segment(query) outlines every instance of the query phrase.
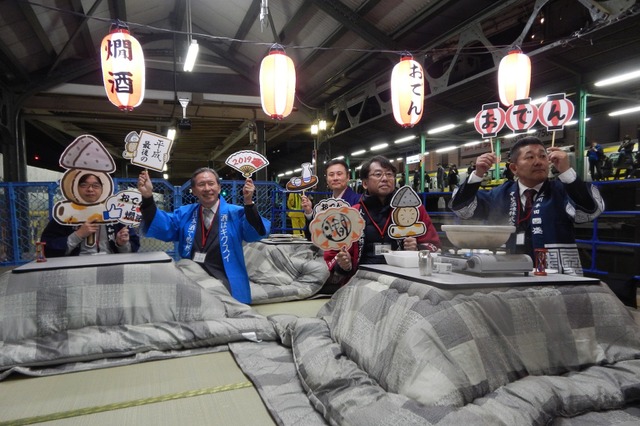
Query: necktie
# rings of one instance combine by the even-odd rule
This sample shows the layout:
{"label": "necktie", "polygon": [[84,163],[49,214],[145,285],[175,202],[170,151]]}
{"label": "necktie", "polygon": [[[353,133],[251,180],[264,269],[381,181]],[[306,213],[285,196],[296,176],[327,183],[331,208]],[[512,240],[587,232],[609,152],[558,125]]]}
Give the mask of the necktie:
{"label": "necktie", "polygon": [[534,189],[528,189],[524,191],[525,199],[524,213],[523,217],[527,219],[530,215],[533,203],[533,201],[537,191]]}
{"label": "necktie", "polygon": [[212,210],[208,208],[204,208],[203,211],[204,226],[208,229],[212,226],[211,225],[213,218],[213,212]]}

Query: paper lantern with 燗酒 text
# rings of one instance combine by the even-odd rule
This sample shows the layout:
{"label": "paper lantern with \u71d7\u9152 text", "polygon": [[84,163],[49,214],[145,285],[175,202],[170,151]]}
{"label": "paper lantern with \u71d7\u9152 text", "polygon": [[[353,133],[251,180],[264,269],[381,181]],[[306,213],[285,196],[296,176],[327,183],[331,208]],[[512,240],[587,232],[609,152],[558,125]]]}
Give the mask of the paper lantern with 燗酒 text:
{"label": "paper lantern with \u71d7\u9152 text", "polygon": [[145,68],[143,51],[139,42],[129,33],[128,29],[118,26],[103,38],[101,45],[101,57],[104,87],[110,102],[122,110],[130,111],[143,101],[145,89]]}
{"label": "paper lantern with \u71d7\u9152 text", "polygon": [[498,75],[498,81],[499,97],[502,104],[506,106],[512,106],[515,100],[527,98],[529,94],[531,75],[531,63],[528,56],[518,49],[510,50],[508,55],[502,58],[499,66]]}
{"label": "paper lantern with \u71d7\u9152 text", "polygon": [[284,49],[280,46],[274,45],[270,50],[268,55],[262,61],[260,69],[260,90],[262,107],[265,113],[274,119],[281,119],[287,116],[292,112],[295,95],[296,76],[293,61],[285,54]]}
{"label": "paper lantern with \u71d7\u9152 text", "polygon": [[422,66],[409,55],[403,55],[399,63],[395,65],[392,71],[391,82],[391,98],[394,117],[397,122],[404,127],[412,127],[421,120],[423,112],[425,87],[424,80],[424,75]]}

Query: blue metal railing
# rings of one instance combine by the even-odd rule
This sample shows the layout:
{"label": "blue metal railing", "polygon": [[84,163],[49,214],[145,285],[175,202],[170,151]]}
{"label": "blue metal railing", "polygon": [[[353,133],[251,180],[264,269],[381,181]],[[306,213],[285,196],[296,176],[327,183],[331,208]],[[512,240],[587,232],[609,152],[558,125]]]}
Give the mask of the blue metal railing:
{"label": "blue metal railing", "polygon": [[[35,243],[47,222],[55,202],[61,198],[57,182],[38,182],[36,183],[0,183],[0,266],[11,266],[29,262],[35,258]],[[264,182],[256,181],[256,204],[261,215],[269,219],[272,224],[271,233],[287,233],[301,228],[293,228],[287,224],[288,207],[286,203],[288,192],[274,182]],[[640,250],[640,243],[634,242],[602,240],[599,225],[603,218],[616,216],[639,217],[640,211],[619,210],[621,211],[605,211],[600,218],[593,221],[593,229],[590,239],[578,239],[577,243],[590,246],[591,263],[585,272],[605,276],[609,272],[598,269],[598,248],[606,246]],[[196,198],[190,192],[190,181],[178,187],[160,179],[154,179],[154,192],[162,197],[162,208],[168,211],[172,211],[179,206],[193,202]],[[450,197],[451,192],[425,192],[419,194],[425,206],[434,198],[442,199],[445,203],[439,202],[437,208],[428,208],[429,215],[437,222],[444,217],[455,223],[460,220],[446,208],[446,203]],[[245,181],[221,181],[222,194],[229,203],[238,204],[242,203],[242,186]],[[163,250],[174,256],[176,249],[173,244],[167,245],[156,240],[143,238],[145,251]],[[119,190],[135,187],[136,179],[114,179],[115,188]],[[640,185],[640,179],[618,181],[594,182],[598,186],[622,183],[632,185]],[[306,191],[306,195],[314,198],[314,204],[330,195],[326,192]],[[37,227],[32,226],[35,219],[39,220]],[[633,279],[639,280],[640,276],[634,274]],[[443,239],[445,233],[439,232]]]}

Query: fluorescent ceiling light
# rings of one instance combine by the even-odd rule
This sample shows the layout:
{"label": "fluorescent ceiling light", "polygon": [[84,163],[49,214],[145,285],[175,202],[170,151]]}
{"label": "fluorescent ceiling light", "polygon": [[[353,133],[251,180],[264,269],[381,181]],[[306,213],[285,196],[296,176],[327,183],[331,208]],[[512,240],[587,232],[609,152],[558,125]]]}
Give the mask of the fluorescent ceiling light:
{"label": "fluorescent ceiling light", "polygon": [[388,147],[388,143],[383,143],[371,147],[370,149],[371,151],[375,151],[383,149]]}
{"label": "fluorescent ceiling light", "polygon": [[294,172],[292,171],[287,171],[286,170],[285,175],[290,175]]}
{"label": "fluorescent ceiling light", "polygon": [[167,180],[169,179],[169,175],[166,173],[164,173],[163,176],[164,179]]}
{"label": "fluorescent ceiling light", "polygon": [[360,170],[362,167],[362,165],[360,165],[356,167],[355,170]]}
{"label": "fluorescent ceiling light", "polygon": [[508,139],[514,138],[518,135],[515,133],[510,133],[506,135],[503,137],[506,139]]}
{"label": "fluorescent ceiling light", "polygon": [[475,117],[474,117],[467,119],[465,122],[469,124],[472,123],[474,123],[475,119]]}
{"label": "fluorescent ceiling light", "polygon": [[395,160],[399,161],[403,161],[403,159],[404,158],[400,157]]}
{"label": "fluorescent ceiling light", "polygon": [[534,128],[532,128],[528,130],[527,133],[528,134],[532,134],[537,132],[538,130]]}
{"label": "fluorescent ceiling light", "polygon": [[615,84],[633,79],[640,78],[640,69],[635,71],[619,75],[599,81],[594,84],[597,87],[601,87]]}
{"label": "fluorescent ceiling light", "polygon": [[395,160],[391,159],[389,159],[389,162],[393,163]]}
{"label": "fluorescent ceiling light", "polygon": [[[565,126],[569,126],[574,125],[578,123],[578,120],[571,120],[565,124]],[[586,122],[590,120],[592,118],[588,117],[583,120]]]}
{"label": "fluorescent ceiling light", "polygon": [[472,146],[477,145],[481,143],[481,141],[473,141],[471,142],[466,143],[462,146]]}
{"label": "fluorescent ceiling light", "polygon": [[279,177],[281,177],[285,175],[285,173],[280,173],[276,176]]}
{"label": "fluorescent ceiling light", "polygon": [[357,156],[365,153],[367,151],[363,149],[363,150],[356,151],[352,153],[351,152],[351,156]]}
{"label": "fluorescent ceiling light", "polygon": [[446,147],[438,149],[434,152],[439,153],[450,151],[458,148],[455,146],[448,146],[450,147]]}
{"label": "fluorescent ceiling light", "polygon": [[632,113],[640,111],[640,106],[635,106],[637,107],[633,107],[621,110],[614,111],[608,114],[610,117],[621,115]]}
{"label": "fluorescent ceiling light", "polygon": [[197,40],[192,40],[188,50],[186,58],[184,63],[183,70],[186,72],[192,72],[198,54],[199,48]]}
{"label": "fluorescent ceiling light", "polygon": [[414,135],[411,135],[406,137],[400,138],[394,141],[394,144],[400,144],[414,139],[418,136]]}
{"label": "fluorescent ceiling light", "polygon": [[293,172],[298,172],[302,171],[302,168],[296,168],[298,169],[294,169]]}
{"label": "fluorescent ceiling light", "polygon": [[432,129],[427,132],[429,134],[433,134],[443,132],[454,128],[456,126],[453,124],[450,124],[446,125]]}
{"label": "fluorescent ceiling light", "polygon": [[174,128],[169,128],[167,132],[167,138],[173,141],[175,138],[176,133],[176,129]]}
{"label": "fluorescent ceiling light", "polygon": [[344,156],[340,156],[333,158],[336,160],[340,160],[344,159]]}
{"label": "fluorescent ceiling light", "polygon": [[538,105],[546,101],[547,100],[547,96],[543,96],[545,97],[535,98],[537,99],[532,99],[530,102],[531,105]]}

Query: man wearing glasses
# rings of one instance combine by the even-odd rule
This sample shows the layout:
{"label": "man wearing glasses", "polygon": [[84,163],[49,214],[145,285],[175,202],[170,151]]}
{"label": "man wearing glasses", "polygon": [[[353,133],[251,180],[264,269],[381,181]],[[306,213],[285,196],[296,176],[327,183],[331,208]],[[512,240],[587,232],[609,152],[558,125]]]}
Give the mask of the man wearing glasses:
{"label": "man wearing glasses", "polygon": [[417,237],[408,237],[401,240],[391,238],[387,231],[392,221],[393,208],[389,205],[396,190],[395,183],[395,177],[397,170],[393,164],[384,156],[376,156],[362,164],[360,175],[364,187],[365,193],[359,203],[352,206],[360,211],[365,221],[365,228],[362,236],[357,244],[353,244],[350,250],[332,251],[326,251],[324,257],[330,270],[336,274],[344,276],[343,283],[354,273],[359,264],[380,264],[385,263],[383,253],[394,250],[405,250],[409,251],[424,250],[437,251],[440,246],[440,240],[428,214],[423,205],[419,206],[419,220],[425,224],[427,231],[424,235]]}
{"label": "man wearing glasses", "polygon": [[[98,254],[124,253],[137,252],[140,246],[139,237],[134,230],[121,223],[109,224],[99,224],[92,220],[83,223],[77,227],[60,224],[52,219],[42,233],[41,240],[46,243],[44,248],[46,257],[55,257]],[[99,177],[93,174],[84,174],[78,181],[78,192],[83,201],[88,205],[97,204],[102,197],[103,185]],[[87,238],[91,236],[95,238]]]}

